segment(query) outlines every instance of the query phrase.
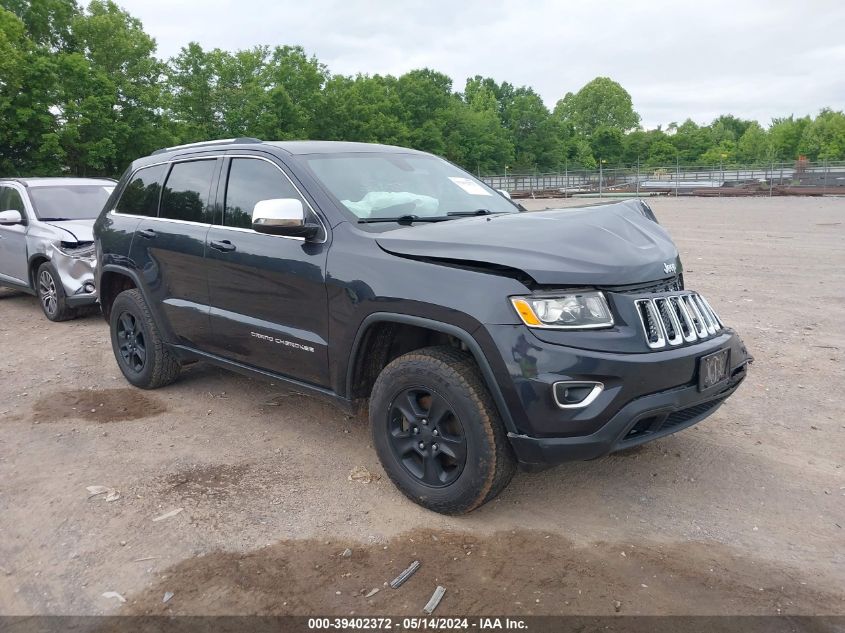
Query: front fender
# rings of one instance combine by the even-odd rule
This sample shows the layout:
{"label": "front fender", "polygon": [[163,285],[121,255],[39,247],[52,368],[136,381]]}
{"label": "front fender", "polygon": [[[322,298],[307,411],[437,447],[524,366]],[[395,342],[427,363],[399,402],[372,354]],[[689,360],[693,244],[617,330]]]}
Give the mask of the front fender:
{"label": "front fender", "polygon": [[511,416],[510,411],[493,367],[479,342],[473,337],[472,333],[453,324],[408,314],[381,312],[377,312],[369,315],[362,321],[354,339],[348,359],[346,375],[345,393],[348,397],[353,391],[354,370],[358,354],[363,353],[362,344],[366,333],[369,328],[380,323],[396,323],[420,327],[443,333],[454,337],[462,342],[473,356],[479,368],[508,431],[516,433],[517,426]]}

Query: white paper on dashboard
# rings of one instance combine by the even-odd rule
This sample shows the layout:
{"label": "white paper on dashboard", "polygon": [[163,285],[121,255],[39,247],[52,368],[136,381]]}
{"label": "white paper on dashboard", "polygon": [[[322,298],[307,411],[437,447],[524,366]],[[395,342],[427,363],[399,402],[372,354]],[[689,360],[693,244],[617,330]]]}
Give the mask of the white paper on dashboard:
{"label": "white paper on dashboard", "polygon": [[462,177],[448,177],[451,181],[467,193],[473,195],[477,195],[490,196],[491,194],[478,183],[468,178]]}

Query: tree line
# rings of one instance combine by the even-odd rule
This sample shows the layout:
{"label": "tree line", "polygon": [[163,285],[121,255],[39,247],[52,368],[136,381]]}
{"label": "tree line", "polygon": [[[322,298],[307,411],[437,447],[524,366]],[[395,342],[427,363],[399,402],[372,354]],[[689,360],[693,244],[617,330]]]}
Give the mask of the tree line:
{"label": "tree line", "polygon": [[626,165],[758,164],[794,160],[801,154],[812,160],[845,160],[845,113],[824,108],[813,116],[775,118],[768,127],[729,114],[702,126],[690,120],[651,130],[643,130],[628,91],[608,77],[597,77],[576,92],[569,92],[550,110],[534,89],[480,76],[471,77],[459,91],[448,76],[431,69],[413,70],[402,75],[337,75],[299,46],[260,46],[240,51],[207,50],[192,42],[171,60],[158,59],[154,39],[145,32],[140,21],[109,0],[94,0],[84,9],[73,0],[0,0],[0,175],[119,175],[132,160],[164,146],[209,139],[248,136],[266,139],[317,139],[377,142],[408,146],[442,155],[475,173],[546,171]]}

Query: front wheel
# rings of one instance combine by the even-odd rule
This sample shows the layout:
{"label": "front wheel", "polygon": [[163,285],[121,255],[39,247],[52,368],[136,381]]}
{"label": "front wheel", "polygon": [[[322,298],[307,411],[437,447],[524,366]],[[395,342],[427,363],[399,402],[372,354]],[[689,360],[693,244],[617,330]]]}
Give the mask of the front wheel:
{"label": "front wheel", "polygon": [[43,312],[48,319],[55,322],[66,321],[74,318],[78,315],[75,310],[67,305],[65,290],[51,262],[43,262],[36,271],[36,291]]}
{"label": "front wheel", "polygon": [[495,405],[471,356],[451,347],[430,347],[406,354],[388,364],[376,380],[370,399],[370,419],[375,449],[388,476],[403,493],[418,504],[443,514],[462,514],[473,510],[495,497],[509,482],[515,471],[515,460]]}
{"label": "front wheel", "polygon": [[153,389],[172,383],[177,377],[181,368],[179,360],[161,338],[148,306],[139,290],[133,289],[121,292],[115,299],[110,310],[110,324],[111,338],[114,354],[121,371],[129,382],[137,387],[148,389]]}

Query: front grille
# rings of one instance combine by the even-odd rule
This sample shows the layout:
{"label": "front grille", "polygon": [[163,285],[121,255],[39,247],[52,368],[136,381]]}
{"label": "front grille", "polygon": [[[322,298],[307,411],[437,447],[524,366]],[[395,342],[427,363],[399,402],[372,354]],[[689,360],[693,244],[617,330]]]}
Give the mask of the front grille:
{"label": "front grille", "polygon": [[705,299],[697,293],[684,293],[656,298],[642,298],[634,301],[648,346],[652,349],[659,349],[705,339],[714,335],[724,327],[720,320]]}
{"label": "front grille", "polygon": [[643,436],[658,434],[664,435],[672,428],[685,425],[691,421],[701,417],[720,405],[723,399],[719,398],[675,411],[668,415],[656,415],[647,417],[640,420],[631,428],[622,440],[622,444],[645,437]]}

